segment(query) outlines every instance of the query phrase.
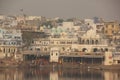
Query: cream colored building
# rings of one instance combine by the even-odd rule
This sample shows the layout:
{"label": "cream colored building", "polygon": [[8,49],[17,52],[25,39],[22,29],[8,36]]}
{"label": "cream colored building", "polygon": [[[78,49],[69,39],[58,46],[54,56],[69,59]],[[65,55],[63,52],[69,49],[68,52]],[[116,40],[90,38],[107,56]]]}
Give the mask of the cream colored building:
{"label": "cream colored building", "polygon": [[35,40],[34,38],[29,48],[31,51],[39,51],[43,53],[50,52],[50,48],[49,44],[50,46],[50,42],[49,38],[36,38]]}
{"label": "cream colored building", "polygon": [[73,51],[77,49],[76,47],[78,44],[78,38],[66,38],[68,37],[62,38],[63,37],[59,38],[50,38],[50,47],[58,47],[60,49],[60,53],[66,53],[67,52],[68,53]]}
{"label": "cream colored building", "polygon": [[105,35],[109,37],[109,38],[113,38],[112,37],[114,34],[119,32],[120,28],[119,24],[117,23],[119,22],[104,22],[104,29],[103,30]]}
{"label": "cream colored building", "polygon": [[[101,31],[103,27],[104,24],[103,23],[99,24],[97,23],[96,25],[93,20],[89,19],[85,19],[85,22],[83,23],[87,24],[88,30],[86,32],[79,36],[78,41],[79,39],[79,47],[80,51],[88,53],[93,52],[102,52],[110,50],[114,49],[112,48],[114,47],[110,47],[108,41],[108,40],[103,33],[101,33]],[[100,32],[98,32],[99,30]]]}

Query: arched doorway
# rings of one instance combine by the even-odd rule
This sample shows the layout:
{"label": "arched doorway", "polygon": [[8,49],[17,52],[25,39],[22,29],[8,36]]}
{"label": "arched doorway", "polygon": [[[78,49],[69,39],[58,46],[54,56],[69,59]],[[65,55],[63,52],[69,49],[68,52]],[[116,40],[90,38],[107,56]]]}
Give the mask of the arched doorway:
{"label": "arched doorway", "polygon": [[105,48],[104,51],[108,51],[108,48]]}
{"label": "arched doorway", "polygon": [[84,48],[83,47],[82,52],[84,52],[88,49]]}
{"label": "arched doorway", "polygon": [[95,48],[94,47],[93,52],[97,52],[98,50],[99,49]]}

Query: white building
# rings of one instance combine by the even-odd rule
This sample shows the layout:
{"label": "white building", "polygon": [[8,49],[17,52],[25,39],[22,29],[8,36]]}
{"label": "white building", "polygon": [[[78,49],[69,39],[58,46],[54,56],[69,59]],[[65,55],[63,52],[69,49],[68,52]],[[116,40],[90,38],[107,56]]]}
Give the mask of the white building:
{"label": "white building", "polygon": [[3,57],[8,56],[8,57],[12,55],[17,53],[19,50],[20,48],[21,50],[22,44],[22,35],[21,30],[11,29],[4,29],[0,28],[0,57]]}
{"label": "white building", "polygon": [[79,47],[80,51],[87,52],[87,53],[94,52],[98,52],[109,51],[107,50],[112,49],[112,47],[109,47],[108,40],[108,38],[107,40],[101,32],[101,34],[97,33],[97,30],[96,25],[93,20],[89,19],[85,19],[85,24],[88,24],[88,27],[90,27],[84,34],[79,36]]}
{"label": "white building", "polygon": [[35,40],[34,38],[30,46],[29,47],[30,50],[33,51],[40,51],[42,53],[50,52],[50,48],[49,44],[50,46],[50,42],[49,38],[36,38]]}
{"label": "white building", "polygon": [[50,62],[58,62],[59,61],[59,57],[60,53],[59,49],[60,48],[55,47],[51,48],[50,53]]}

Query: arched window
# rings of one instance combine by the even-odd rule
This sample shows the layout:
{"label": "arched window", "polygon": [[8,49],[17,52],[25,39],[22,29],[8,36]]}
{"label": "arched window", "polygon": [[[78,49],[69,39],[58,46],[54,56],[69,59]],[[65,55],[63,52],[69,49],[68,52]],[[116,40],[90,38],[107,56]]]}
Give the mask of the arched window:
{"label": "arched window", "polygon": [[86,43],[89,44],[89,40],[86,40]]}
{"label": "arched window", "polygon": [[56,57],[58,54],[59,53],[56,53]]}
{"label": "arched window", "polygon": [[95,42],[95,44],[98,44],[99,43],[97,39]]}
{"label": "arched window", "polygon": [[3,53],[5,53],[5,47],[3,50]]}
{"label": "arched window", "polygon": [[81,42],[81,38],[78,38],[79,42],[80,44]]}
{"label": "arched window", "polygon": [[108,48],[105,48],[104,51],[108,51]]}
{"label": "arched window", "polygon": [[65,49],[66,48],[62,47],[62,50],[65,51]]}
{"label": "arched window", "polygon": [[94,47],[93,52],[97,52],[98,50],[99,49],[95,48]]}
{"label": "arched window", "polygon": [[82,40],[82,44],[84,44],[84,42],[86,41]]}
{"label": "arched window", "polygon": [[37,51],[40,51],[40,48],[36,48]]}
{"label": "arched window", "polygon": [[102,47],[101,50],[102,53],[104,51]]}
{"label": "arched window", "polygon": [[94,40],[92,40],[92,44],[94,44]]}
{"label": "arched window", "polygon": [[10,47],[8,50],[9,54],[10,52]]}
{"label": "arched window", "polygon": [[51,56],[53,56],[53,53],[51,53]]}
{"label": "arched window", "polygon": [[47,48],[45,46],[44,51],[47,51]]}

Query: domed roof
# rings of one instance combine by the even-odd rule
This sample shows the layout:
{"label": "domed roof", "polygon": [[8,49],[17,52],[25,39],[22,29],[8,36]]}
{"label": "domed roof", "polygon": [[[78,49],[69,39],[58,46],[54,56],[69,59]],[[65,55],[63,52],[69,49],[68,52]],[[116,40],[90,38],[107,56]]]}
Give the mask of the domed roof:
{"label": "domed roof", "polygon": [[46,26],[49,28],[50,28],[50,25]]}
{"label": "domed roof", "polygon": [[62,32],[62,28],[58,27],[57,30],[58,33],[61,33]]}
{"label": "domed roof", "polygon": [[51,32],[55,32],[56,30],[57,29],[53,28],[52,27]]}

